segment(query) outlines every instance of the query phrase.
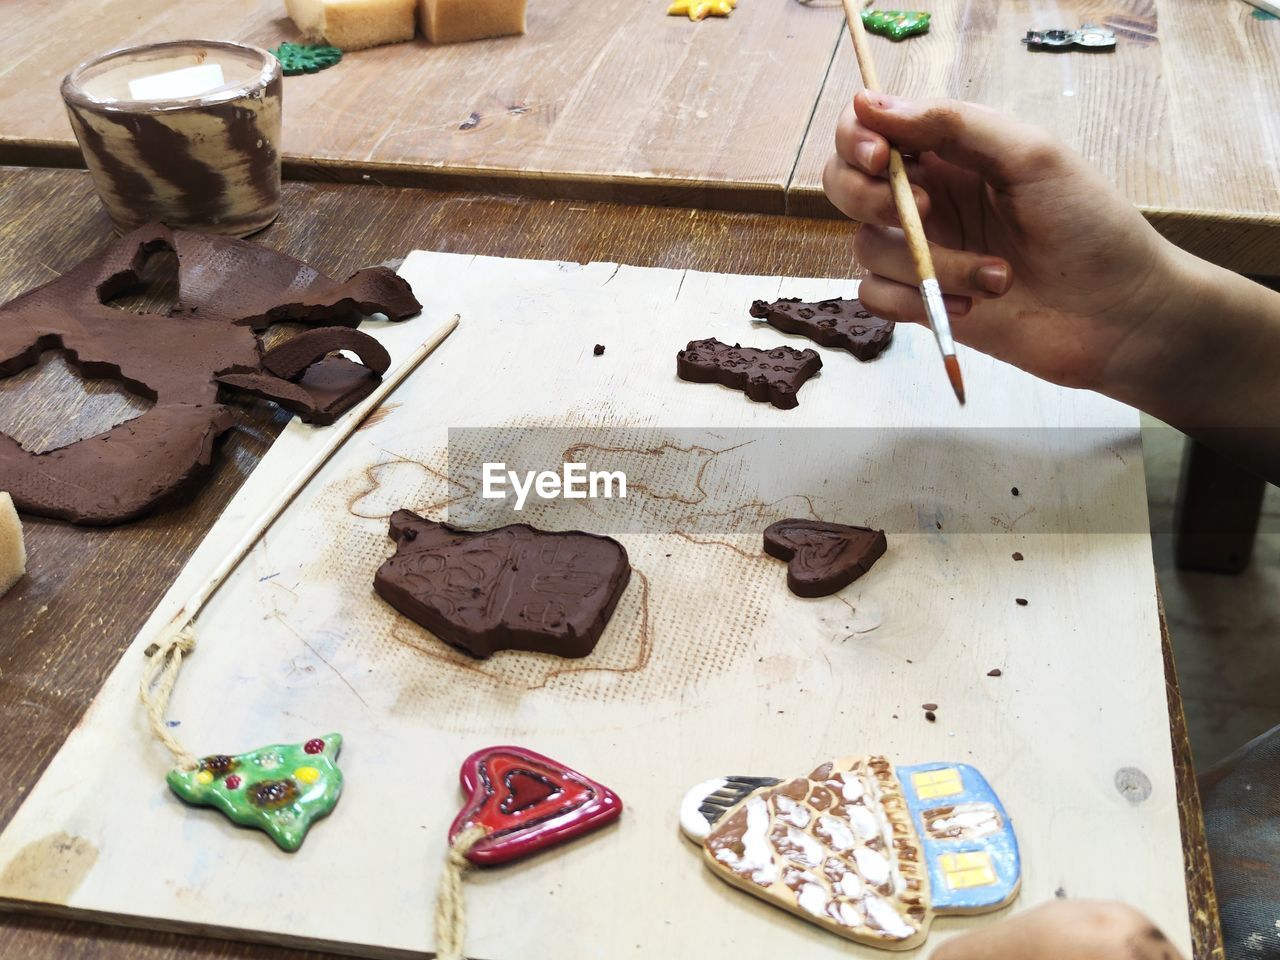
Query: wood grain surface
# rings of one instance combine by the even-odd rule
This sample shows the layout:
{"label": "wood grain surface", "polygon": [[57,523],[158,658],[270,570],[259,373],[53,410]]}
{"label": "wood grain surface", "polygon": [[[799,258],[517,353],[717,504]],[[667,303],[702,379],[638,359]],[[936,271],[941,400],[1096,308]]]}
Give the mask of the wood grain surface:
{"label": "wood grain surface", "polygon": [[[333,69],[284,81],[284,149],[287,177],[512,189],[531,194],[782,212],[785,188],[843,26],[840,10],[785,2],[757,3],[732,17],[696,23],[667,15],[663,4],[630,0],[541,0],[528,6],[528,35],[434,47],[421,40],[350,53]],[[281,0],[108,0],[95,4],[90,19],[78,3],[8,0],[0,12],[0,162],[79,165],[79,157],[58,91],[62,76],[78,63],[112,48],[195,35],[271,47],[298,37]]]}
{"label": "wood grain surface", "polygon": [[[265,405],[243,408],[238,429],[222,444],[206,485],[142,523],[115,529],[89,530],[34,519],[27,524],[32,573],[0,603],[0,771],[8,788],[0,796],[0,822],[7,822],[184,561],[284,422]],[[415,245],[458,252],[587,260],[612,259],[638,264],[710,270],[839,277],[855,272],[849,253],[853,225],[841,222],[590,204],[324,184],[288,184],[282,220],[261,236],[260,242],[312,261],[335,276],[401,256]],[[109,226],[83,172],[0,170],[0,219],[6,240],[0,259],[0,296],[6,299],[67,269],[109,238]],[[15,960],[34,958],[261,958],[321,956],[175,935],[129,931],[57,919],[10,915],[0,918],[0,955]],[[1186,739],[1175,737],[1175,762],[1184,782],[1182,802],[1196,957],[1211,957],[1219,936],[1207,860],[1195,837],[1203,835]],[[19,391],[16,400],[4,399],[0,430],[16,410],[48,401]]]}
{"label": "wood grain surface", "polygon": [[[731,17],[695,23],[662,14],[661,4],[608,0],[586,7],[572,0],[541,0],[530,6],[528,36],[437,47],[418,41],[349,54],[336,69],[285,81],[284,173],[287,178],[514,192],[526,195],[819,216],[835,215],[820,189],[838,114],[860,84],[838,1],[743,4]],[[1221,0],[1097,0],[1047,7],[1073,22],[1042,24],[1032,19],[1041,9],[1015,0],[917,0],[934,15],[931,33],[900,44],[872,37],[885,89],[907,95],[955,97],[981,102],[1048,126],[1101,168],[1168,238],[1195,253],[1242,273],[1280,273],[1280,111],[1280,23],[1255,18],[1246,4]],[[7,0],[0,16],[0,162],[46,166],[82,165],[57,92],[61,78],[74,64],[110,48],[195,34],[271,46],[297,35],[275,0],[102,0],[86,22],[82,6],[65,0]],[[1108,24],[1120,38],[1114,54],[1026,52],[1019,40],[1030,26],[1074,26],[1085,19]]]}
{"label": "wood grain surface", "polygon": [[[1255,19],[1248,4],[1203,0],[1102,0],[1054,5],[974,0],[920,0],[911,7],[934,13],[930,33],[900,44],[871,37],[882,86],[887,92],[916,97],[948,97],[980,102],[1046,126],[1077,149],[1138,205],[1163,234],[1192,252],[1237,271],[1275,274],[1280,268],[1280,134],[1280,22]],[[852,46],[846,40],[839,48],[788,190],[788,211],[809,216],[838,215],[822,193],[821,171],[832,150],[837,117],[861,86]],[[1019,40],[1028,28],[1075,27],[1088,20],[1114,28],[1119,39],[1114,53],[1051,53],[1026,51]],[[1041,22],[1040,17],[1056,15],[1065,22]]]}

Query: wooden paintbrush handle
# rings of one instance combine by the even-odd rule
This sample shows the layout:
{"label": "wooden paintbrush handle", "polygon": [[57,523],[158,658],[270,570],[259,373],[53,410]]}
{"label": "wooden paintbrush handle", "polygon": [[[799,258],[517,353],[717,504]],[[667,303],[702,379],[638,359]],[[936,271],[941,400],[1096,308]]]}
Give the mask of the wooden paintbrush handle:
{"label": "wooden paintbrush handle", "polygon": [[[890,145],[889,168],[889,181],[909,249],[922,282],[937,278],[922,223],[901,153],[897,148]],[[881,92],[880,84],[870,49],[867,33],[861,17],[858,0],[842,0],[848,25],[865,87],[869,92]]]}
{"label": "wooden paintbrush handle", "polygon": [[906,240],[921,281],[937,278],[918,207],[915,201],[903,158],[899,150],[891,145],[889,160],[889,180]]}

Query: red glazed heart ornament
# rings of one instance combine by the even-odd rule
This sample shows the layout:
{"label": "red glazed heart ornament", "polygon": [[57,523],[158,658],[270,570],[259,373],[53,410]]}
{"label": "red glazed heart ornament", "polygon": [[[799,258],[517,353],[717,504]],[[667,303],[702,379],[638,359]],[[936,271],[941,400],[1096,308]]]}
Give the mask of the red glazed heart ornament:
{"label": "red glazed heart ornament", "polygon": [[512,746],[492,746],[473,753],[461,764],[460,781],[468,799],[448,831],[451,844],[462,830],[478,826],[487,833],[466,852],[467,860],[479,865],[495,865],[521,858],[604,826],[621,815],[623,804],[611,789],[556,761],[529,750]]}

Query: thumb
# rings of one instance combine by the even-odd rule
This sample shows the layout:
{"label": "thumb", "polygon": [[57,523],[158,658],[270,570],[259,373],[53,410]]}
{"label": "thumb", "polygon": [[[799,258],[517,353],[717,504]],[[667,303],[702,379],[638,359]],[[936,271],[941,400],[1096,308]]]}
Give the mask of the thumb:
{"label": "thumb", "polygon": [[918,100],[862,90],[855,96],[854,105],[859,121],[868,128],[882,135],[895,146],[908,153],[932,152],[950,163],[978,174],[998,189],[1044,177],[1046,167],[1056,164],[1065,152],[1065,147],[1040,128],[1017,120],[982,105],[952,100]]}

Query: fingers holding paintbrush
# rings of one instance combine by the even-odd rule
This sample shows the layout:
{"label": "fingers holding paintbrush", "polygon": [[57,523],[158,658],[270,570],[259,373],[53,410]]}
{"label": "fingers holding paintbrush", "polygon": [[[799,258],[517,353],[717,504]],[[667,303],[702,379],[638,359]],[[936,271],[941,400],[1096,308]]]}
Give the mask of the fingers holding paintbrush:
{"label": "fingers holding paintbrush", "polygon": [[[916,269],[920,295],[926,315],[944,362],[947,375],[958,401],[964,404],[965,392],[951,331],[950,323],[917,204],[900,150],[890,144],[888,160],[888,181],[904,239]],[[855,0],[843,0],[849,30],[865,86],[870,92],[879,92],[880,85],[860,11]]]}

